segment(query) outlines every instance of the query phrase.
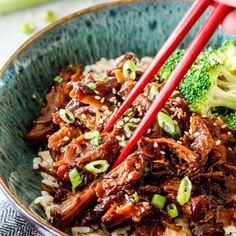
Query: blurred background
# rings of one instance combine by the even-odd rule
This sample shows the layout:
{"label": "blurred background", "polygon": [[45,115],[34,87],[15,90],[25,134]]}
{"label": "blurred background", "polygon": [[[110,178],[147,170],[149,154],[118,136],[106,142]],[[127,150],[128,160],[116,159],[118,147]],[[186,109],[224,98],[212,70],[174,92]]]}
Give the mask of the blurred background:
{"label": "blurred background", "polygon": [[0,0],[0,69],[5,64],[7,60],[17,49],[21,45],[34,34],[56,20],[76,11],[98,4],[106,2],[110,2],[113,0]]}
{"label": "blurred background", "polygon": [[[111,2],[113,0],[0,0],[0,70],[12,54],[27,40],[32,36],[43,28],[54,22],[54,21],[74,12],[94,5],[107,2]],[[1,201],[6,199],[0,189],[0,201]]]}

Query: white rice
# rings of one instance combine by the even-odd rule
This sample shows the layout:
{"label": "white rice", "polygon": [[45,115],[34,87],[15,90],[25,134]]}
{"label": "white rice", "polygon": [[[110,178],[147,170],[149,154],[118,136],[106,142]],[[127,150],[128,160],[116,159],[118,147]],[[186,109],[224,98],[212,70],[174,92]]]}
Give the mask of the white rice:
{"label": "white rice", "polygon": [[[111,233],[105,232],[96,225],[91,225],[90,227],[80,226],[71,228],[71,234],[74,236],[129,236],[128,232],[129,226],[122,228],[117,229]],[[92,65],[87,65],[84,70],[85,76],[91,72],[94,74],[95,79],[103,78],[104,72],[108,69],[113,67],[115,63],[115,59],[109,59],[101,58],[99,61]],[[33,163],[33,169],[39,169],[39,165],[50,170],[50,171],[54,171],[53,164],[53,160],[50,155],[49,151],[42,151],[38,153],[38,157],[34,158]],[[44,209],[47,219],[51,221],[50,210],[59,205],[53,204],[53,197],[49,195],[46,191],[42,191],[41,196],[35,199],[34,202],[36,204],[40,204]],[[182,230],[177,232],[169,228],[166,228],[163,236],[192,236],[191,232],[188,228],[189,225],[187,220],[182,218],[177,218],[174,223],[178,226],[182,226]],[[138,61],[137,66],[137,70],[141,71],[145,71],[152,61],[154,59],[150,57],[143,57]],[[58,187],[57,179],[45,173],[41,173],[43,178],[42,182],[50,186]],[[226,236],[236,236],[236,227],[233,225],[224,228]],[[135,236],[134,234],[131,236]]]}

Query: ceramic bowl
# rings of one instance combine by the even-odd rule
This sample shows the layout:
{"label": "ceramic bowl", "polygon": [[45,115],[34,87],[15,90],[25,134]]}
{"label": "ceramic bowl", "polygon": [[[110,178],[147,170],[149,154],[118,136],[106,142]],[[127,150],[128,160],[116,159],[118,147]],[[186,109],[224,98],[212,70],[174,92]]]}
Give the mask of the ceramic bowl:
{"label": "ceramic bowl", "polygon": [[[100,5],[75,13],[64,18],[51,25],[37,34],[25,43],[9,60],[0,73],[0,181],[1,188],[17,209],[45,235],[62,235],[62,233],[47,222],[41,208],[33,204],[33,200],[40,195],[40,172],[32,170],[32,161],[36,154],[24,137],[31,123],[37,114],[38,110],[35,100],[31,96],[41,97],[46,94],[54,78],[62,68],[69,64],[78,63],[84,65],[94,63],[102,57],[114,58],[128,51],[136,53],[139,57],[147,55],[153,56],[159,49],[189,6],[187,2],[172,0],[154,1],[123,1]],[[210,42],[211,47],[216,47],[229,37],[219,29]],[[181,44],[180,47],[187,47],[201,23],[206,17],[206,13]]]}

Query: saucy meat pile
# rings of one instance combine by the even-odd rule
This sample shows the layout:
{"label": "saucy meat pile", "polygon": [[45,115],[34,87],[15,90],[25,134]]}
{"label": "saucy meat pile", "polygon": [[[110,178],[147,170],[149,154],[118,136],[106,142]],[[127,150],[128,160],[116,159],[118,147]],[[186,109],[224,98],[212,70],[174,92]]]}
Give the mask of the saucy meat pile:
{"label": "saucy meat pile", "polygon": [[153,79],[116,124],[109,133],[101,134],[111,117],[125,99],[141,76],[143,72],[136,69],[137,57],[131,53],[127,53],[116,60],[114,67],[106,69],[103,78],[96,78],[93,73],[85,74],[79,65],[70,65],[67,69],[62,71],[46,97],[39,116],[34,122],[32,128],[27,135],[27,139],[34,144],[40,144],[46,141],[51,155],[54,161],[54,172],[41,167],[41,170],[57,178],[59,187],[52,187],[42,182],[41,187],[51,195],[58,206],[51,210],[51,215],[56,226],[63,230],[70,226],[88,226],[94,223],[105,226],[108,231],[123,226],[130,225],[130,234],[139,235],[162,235],[167,227],[179,232],[183,227],[176,223],[178,218],[187,222],[187,228],[192,235],[225,235],[224,227],[234,224],[236,212],[236,159],[235,155],[236,133],[228,128],[220,118],[215,116],[209,117],[190,112],[188,104],[178,90],[174,92],[146,133],[138,142],[135,149],[130,154],[118,167],[111,168],[116,159],[149,107],[155,97],[162,88],[164,84],[159,82],[157,77]]}

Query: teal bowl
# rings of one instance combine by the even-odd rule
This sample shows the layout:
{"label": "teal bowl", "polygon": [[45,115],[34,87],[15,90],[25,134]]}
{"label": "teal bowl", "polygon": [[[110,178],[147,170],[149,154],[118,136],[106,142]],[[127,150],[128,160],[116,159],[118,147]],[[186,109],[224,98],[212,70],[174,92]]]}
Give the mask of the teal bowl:
{"label": "teal bowl", "polygon": [[[36,154],[30,145],[24,138],[31,123],[36,116],[38,111],[36,103],[32,96],[43,97],[52,83],[52,79],[57,75],[61,68],[65,67],[69,64],[78,63],[84,65],[94,63],[102,57],[114,58],[128,51],[132,51],[140,57],[147,55],[154,56],[190,5],[186,1],[162,0],[152,1],[119,1],[101,5],[78,12],[64,18],[51,25],[37,34],[25,43],[9,60],[0,73],[0,181],[0,187],[16,208],[44,235],[63,235],[63,233],[55,228],[47,222],[42,210],[33,204],[33,200],[40,195],[40,172],[32,170],[32,161]],[[231,37],[219,29],[209,43],[213,48],[219,46],[222,42]],[[208,13],[206,13],[181,44],[180,47],[187,47],[196,33],[199,26],[204,20]]]}

